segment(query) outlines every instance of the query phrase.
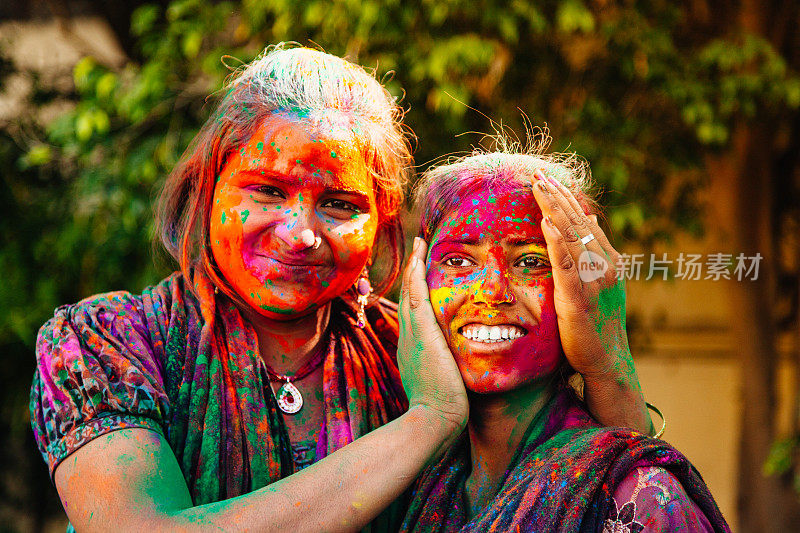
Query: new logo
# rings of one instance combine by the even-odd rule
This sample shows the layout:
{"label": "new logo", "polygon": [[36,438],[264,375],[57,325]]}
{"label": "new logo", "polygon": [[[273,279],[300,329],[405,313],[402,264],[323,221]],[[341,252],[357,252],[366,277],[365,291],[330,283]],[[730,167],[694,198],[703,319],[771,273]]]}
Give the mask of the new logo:
{"label": "new logo", "polygon": [[579,275],[582,281],[587,282],[591,282],[603,277],[609,266],[607,260],[599,254],[585,249],[580,255],[577,263]]}

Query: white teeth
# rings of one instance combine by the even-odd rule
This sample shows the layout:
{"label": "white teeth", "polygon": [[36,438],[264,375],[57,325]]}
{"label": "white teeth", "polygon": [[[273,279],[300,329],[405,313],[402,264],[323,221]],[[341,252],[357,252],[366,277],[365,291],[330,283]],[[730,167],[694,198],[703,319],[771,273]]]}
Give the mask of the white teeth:
{"label": "white teeth", "polygon": [[496,326],[490,326],[479,324],[470,324],[462,328],[461,332],[463,336],[470,340],[485,343],[493,343],[502,342],[505,340],[512,340],[523,336],[526,333],[520,328],[512,325]]}

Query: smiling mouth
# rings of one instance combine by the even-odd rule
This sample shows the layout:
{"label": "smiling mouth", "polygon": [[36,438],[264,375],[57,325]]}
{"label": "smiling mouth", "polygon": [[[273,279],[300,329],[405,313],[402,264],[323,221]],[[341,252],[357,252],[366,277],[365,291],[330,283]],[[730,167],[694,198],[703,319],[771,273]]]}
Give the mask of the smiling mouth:
{"label": "smiling mouth", "polygon": [[269,256],[260,254],[257,254],[257,257],[273,261],[285,267],[294,268],[311,268],[323,266],[319,263],[317,263],[300,260],[296,260],[284,258],[277,258],[273,256]]}
{"label": "smiling mouth", "polygon": [[459,333],[470,341],[490,344],[512,341],[527,334],[527,330],[521,327],[512,324],[490,325],[475,323],[471,323],[460,328]]}

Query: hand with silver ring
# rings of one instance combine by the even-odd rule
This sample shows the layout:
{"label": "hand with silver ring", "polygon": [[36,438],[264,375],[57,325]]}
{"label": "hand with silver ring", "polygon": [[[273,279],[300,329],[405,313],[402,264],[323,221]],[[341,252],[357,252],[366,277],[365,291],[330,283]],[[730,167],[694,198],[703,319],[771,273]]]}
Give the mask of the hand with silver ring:
{"label": "hand with silver ring", "polygon": [[[571,366],[582,375],[588,387],[595,391],[609,390],[609,398],[619,394],[614,387],[623,388],[635,411],[625,419],[639,421],[631,426],[645,432],[652,424],[644,402],[629,347],[625,324],[625,280],[617,277],[618,254],[598,224],[596,215],[587,213],[570,190],[557,180],[548,176],[541,170],[535,170],[532,185],[534,196],[542,212],[542,230],[546,241],[554,284],[554,299],[561,341],[567,359]],[[593,392],[596,401],[604,401]],[[592,408],[591,398],[586,398]]]}

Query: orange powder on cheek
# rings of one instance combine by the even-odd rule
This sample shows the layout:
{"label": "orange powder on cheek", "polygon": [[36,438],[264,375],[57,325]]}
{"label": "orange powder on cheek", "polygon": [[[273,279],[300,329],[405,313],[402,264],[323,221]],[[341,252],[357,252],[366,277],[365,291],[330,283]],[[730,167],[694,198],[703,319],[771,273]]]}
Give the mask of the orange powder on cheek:
{"label": "orange powder on cheek", "polygon": [[243,197],[240,191],[236,190],[225,183],[220,185],[215,192],[213,200],[215,207],[212,211],[212,217],[210,223],[210,239],[216,245],[212,247],[216,264],[226,264],[226,270],[233,272],[239,283],[246,282],[251,277],[247,272],[242,256],[243,242],[243,233],[242,210]]}

